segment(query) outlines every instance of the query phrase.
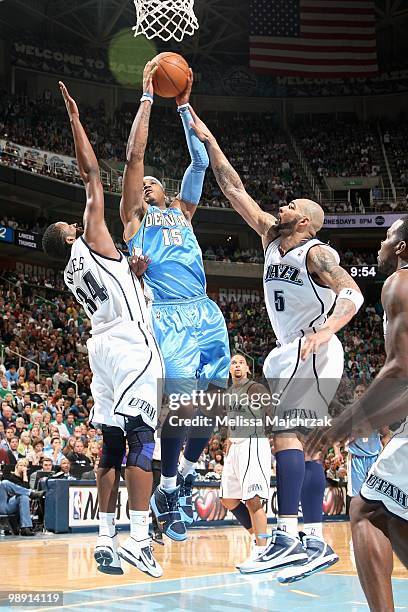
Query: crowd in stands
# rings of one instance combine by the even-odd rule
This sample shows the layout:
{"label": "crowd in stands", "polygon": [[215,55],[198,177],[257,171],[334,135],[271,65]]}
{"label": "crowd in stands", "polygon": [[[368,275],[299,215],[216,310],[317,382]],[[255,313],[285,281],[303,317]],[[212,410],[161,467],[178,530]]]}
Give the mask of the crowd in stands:
{"label": "crowd in stands", "polygon": [[377,177],[380,171],[376,155],[376,148],[378,144],[378,134],[374,125],[362,123],[356,120],[336,120],[327,117],[318,119],[310,123],[299,123],[293,128],[304,155],[320,181],[326,176],[362,176]]}
{"label": "crowd in stands", "polygon": [[408,121],[405,115],[397,124],[389,123],[385,124],[383,134],[383,140],[386,151],[389,158],[391,167],[397,187],[405,189],[408,192]]}
{"label": "crowd in stands", "polygon": [[[297,197],[313,195],[286,134],[278,128],[273,115],[220,113],[207,112],[204,118],[217,137],[221,146],[242,178],[249,193],[266,210],[276,210],[279,205]],[[58,95],[46,90],[41,97],[33,98],[3,94],[0,98],[0,163],[74,184],[82,184],[74,157],[73,141],[64,105]],[[316,118],[312,123],[296,123],[291,129],[310,167],[320,183],[328,176],[358,176],[379,177],[379,185],[373,189],[371,206],[382,211],[405,207],[407,202],[404,194],[401,201],[387,203],[380,193],[381,156],[379,137],[376,126],[348,118],[335,120],[328,116]],[[98,158],[107,161],[110,166],[100,171],[105,191],[121,192],[126,143],[137,106],[127,104],[109,116],[102,100],[97,106],[81,105],[81,117]],[[145,161],[160,176],[180,181],[190,161],[183,130],[175,109],[157,107],[153,112]],[[408,172],[406,164],[406,127],[390,123],[383,140],[390,143],[386,150],[395,162],[393,168],[397,186],[408,191]],[[205,181],[201,205],[207,207],[230,208],[230,204],[222,194],[210,170]],[[356,203],[344,202],[324,203],[327,212],[351,212],[356,210]]]}

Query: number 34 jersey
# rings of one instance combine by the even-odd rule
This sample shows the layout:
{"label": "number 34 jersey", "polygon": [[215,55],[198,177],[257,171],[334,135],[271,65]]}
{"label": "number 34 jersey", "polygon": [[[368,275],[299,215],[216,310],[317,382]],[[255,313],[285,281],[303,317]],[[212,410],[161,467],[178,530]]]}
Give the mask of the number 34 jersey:
{"label": "number 34 jersey", "polygon": [[130,269],[127,259],[123,254],[118,251],[117,259],[103,256],[97,253],[90,248],[81,236],[73,243],[70,259],[64,271],[64,279],[67,286],[84,309],[91,321],[93,332],[101,331],[113,324],[128,321],[140,322],[148,325],[149,318],[142,290],[139,282]]}
{"label": "number 34 jersey", "polygon": [[307,257],[310,250],[317,245],[321,245],[333,253],[339,263],[339,255],[335,250],[317,239],[311,239],[303,242],[289,250],[282,256],[279,249],[280,237],[269,244],[265,253],[264,276],[263,280],[266,306],[271,323],[278,341],[282,345],[288,343],[298,335],[302,336],[312,329],[321,326],[326,320],[329,312],[333,306],[336,296],[331,289],[320,284],[313,279],[307,267]]}
{"label": "number 34 jersey", "polygon": [[201,250],[191,226],[180,209],[171,207],[164,209],[154,206],[149,206],[147,210],[137,233],[126,242],[131,255],[147,255],[151,261],[143,277],[152,294],[153,302],[165,302],[171,300],[190,299],[206,295],[206,280]]}

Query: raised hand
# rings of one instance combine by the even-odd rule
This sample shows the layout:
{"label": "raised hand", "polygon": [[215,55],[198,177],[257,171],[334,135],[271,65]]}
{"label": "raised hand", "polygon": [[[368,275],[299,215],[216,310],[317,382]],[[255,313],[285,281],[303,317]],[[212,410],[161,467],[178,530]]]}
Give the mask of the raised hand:
{"label": "raised hand", "polygon": [[191,68],[190,67],[188,78],[187,85],[185,89],[180,95],[176,97],[176,102],[178,106],[184,105],[189,103],[193,82],[193,72]]}
{"label": "raised hand", "polygon": [[148,93],[153,96],[154,94],[154,89],[152,81],[153,76],[158,67],[159,66],[152,61],[148,61],[144,69],[143,76],[143,93]]}
{"label": "raised hand", "polygon": [[61,81],[59,81],[59,87],[63,97],[67,110],[70,120],[72,120],[73,116],[79,116],[79,111],[76,103],[74,99],[70,95],[65,84]]}

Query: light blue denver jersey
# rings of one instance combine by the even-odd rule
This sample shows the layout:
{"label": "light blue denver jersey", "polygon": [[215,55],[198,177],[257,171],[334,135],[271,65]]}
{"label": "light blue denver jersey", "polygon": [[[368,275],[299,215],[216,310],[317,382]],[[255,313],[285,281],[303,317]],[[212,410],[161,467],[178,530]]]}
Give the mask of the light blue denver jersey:
{"label": "light blue denver jersey", "polygon": [[348,446],[349,448],[349,452],[356,456],[373,457],[379,455],[382,450],[382,446],[379,433],[377,432],[373,432],[367,437],[361,438],[357,438],[350,442]]}
{"label": "light blue denver jersey", "polygon": [[169,300],[188,299],[199,297],[206,295],[206,281],[201,249],[194,234],[193,230],[180,209],[174,208],[161,209],[156,206],[149,206],[138,231],[127,243],[130,254],[142,254],[149,257],[150,262],[143,278],[153,294],[153,302],[161,302]]}

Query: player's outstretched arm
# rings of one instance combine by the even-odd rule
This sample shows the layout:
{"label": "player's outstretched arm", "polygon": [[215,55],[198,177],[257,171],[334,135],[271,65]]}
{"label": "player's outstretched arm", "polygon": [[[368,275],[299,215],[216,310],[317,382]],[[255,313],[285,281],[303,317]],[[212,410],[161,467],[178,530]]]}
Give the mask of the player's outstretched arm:
{"label": "player's outstretched arm", "polygon": [[215,138],[208,128],[198,117],[190,106],[193,119],[192,126],[198,137],[206,146],[210,159],[211,164],[215,177],[220,188],[233,207],[256,232],[261,236],[264,248],[278,236],[276,229],[277,220],[274,216],[263,211],[247,192],[238,174],[232,166],[222,151]]}
{"label": "player's outstretched arm", "polygon": [[333,312],[324,325],[318,332],[307,337],[304,341],[302,346],[301,357],[303,361],[312,353],[316,353],[320,345],[329,341],[333,335],[346,325],[353,317],[357,313],[363,302],[363,297],[358,286],[345,269],[340,266],[333,252],[323,246],[316,246],[310,249],[307,259],[307,265],[309,272],[317,277],[320,283],[332,289],[337,294],[337,300]]}
{"label": "player's outstretched arm", "polygon": [[180,193],[173,203],[173,206],[180,206],[184,213],[190,221],[195,213],[201,198],[205,174],[209,164],[209,158],[205,147],[191,126],[192,118],[189,102],[193,83],[193,73],[190,67],[187,86],[184,92],[176,98],[177,108],[181,118],[191,159],[191,162],[184,174],[182,181]]}
{"label": "player's outstretched arm", "polygon": [[382,427],[384,423],[391,424],[406,418],[408,414],[408,393],[407,389],[408,375],[408,279],[397,273],[387,280],[383,288],[383,303],[388,322],[387,326],[386,343],[387,355],[385,363],[373,382],[362,397],[344,410],[336,420],[333,426],[326,431],[316,432],[309,440],[305,451],[312,452],[328,445],[333,439],[343,439],[351,435],[364,435]]}
{"label": "player's outstretched arm", "polygon": [[132,125],[127,144],[125,169],[123,174],[122,195],[120,206],[120,214],[124,229],[124,237],[127,241],[137,232],[147,207],[143,195],[144,161],[145,152],[148,136],[150,117],[154,91],[152,81],[152,77],[157,67],[153,62],[148,62],[144,68],[143,79],[143,93],[138,111]]}
{"label": "player's outstretched arm", "polygon": [[84,238],[91,248],[103,255],[111,257],[117,257],[117,251],[105,223],[104,214],[104,200],[103,189],[100,178],[99,166],[94,152],[79,117],[79,112],[76,102],[70,95],[64,83],[60,81],[59,86],[66,106],[72,129],[79,172],[84,183],[86,192],[86,205],[83,218],[84,228]]}

